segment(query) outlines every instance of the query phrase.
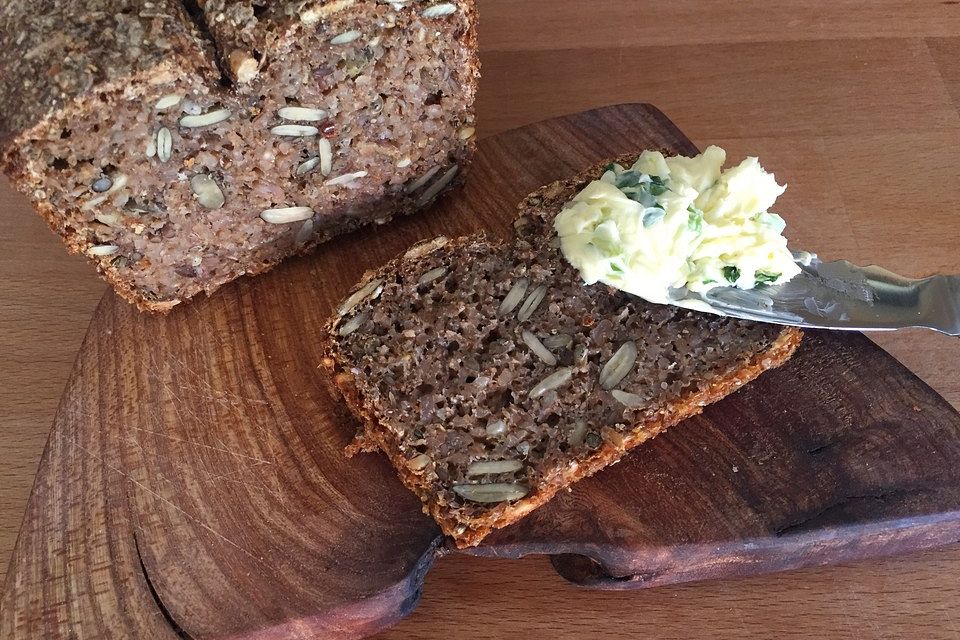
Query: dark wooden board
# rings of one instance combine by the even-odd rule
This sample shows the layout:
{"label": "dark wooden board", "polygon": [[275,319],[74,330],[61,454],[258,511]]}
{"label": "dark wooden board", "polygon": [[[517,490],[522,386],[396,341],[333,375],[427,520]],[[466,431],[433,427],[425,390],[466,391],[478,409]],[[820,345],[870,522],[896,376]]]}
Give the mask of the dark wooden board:
{"label": "dark wooden board", "polygon": [[[468,186],[430,212],[393,223],[374,234],[355,234],[258,278],[235,283],[166,317],[140,314],[112,295],[105,296],[93,320],[55,420],[0,602],[0,638],[357,638],[390,625],[415,607],[425,571],[450,548],[379,455],[342,456],[355,425],[329,396],[319,370],[316,333],[334,305],[366,268],[380,264],[418,239],[480,230],[505,235],[519,199],[540,184],[571,175],[596,160],[653,145],[690,153],[694,148],[664,116],[649,106],[625,105],[544,122],[483,140]],[[960,540],[960,415],[912,374],[862,336],[814,333],[791,362],[627,457],[471,552],[508,557],[549,553],[562,576],[589,586],[617,588],[738,575],[913,550]]]}

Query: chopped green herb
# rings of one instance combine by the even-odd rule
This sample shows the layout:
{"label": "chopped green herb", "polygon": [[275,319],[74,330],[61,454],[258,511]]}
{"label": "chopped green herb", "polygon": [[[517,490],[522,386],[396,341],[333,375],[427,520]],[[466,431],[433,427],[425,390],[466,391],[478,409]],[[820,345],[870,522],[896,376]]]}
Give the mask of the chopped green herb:
{"label": "chopped green herb", "polygon": [[606,165],[604,169],[604,172],[608,171],[612,171],[616,172],[616,167],[620,166],[616,163],[611,163],[607,165]]}
{"label": "chopped green herb", "polygon": [[704,280],[703,279],[703,284],[713,284],[717,282],[715,279],[709,278]]}
{"label": "chopped green herb", "polygon": [[740,276],[740,270],[735,266],[724,266],[722,270],[724,277],[728,282],[732,283],[736,283]]}
{"label": "chopped green herb", "polygon": [[668,189],[667,187],[659,184],[652,183],[649,188],[652,195],[657,196],[664,194]]}
{"label": "chopped green herb", "polygon": [[621,189],[625,187],[636,187],[640,182],[640,175],[638,172],[630,170],[619,174],[616,179],[616,186]]}
{"label": "chopped green herb", "polygon": [[777,274],[758,271],[755,275],[756,286],[773,282],[780,278],[781,274]]}
{"label": "chopped green herb", "polygon": [[664,186],[665,184],[664,178],[661,177],[656,175],[652,175],[651,174],[650,179],[652,183],[657,185]]}
{"label": "chopped green herb", "polygon": [[618,265],[615,263],[611,262],[610,264],[610,268],[614,273],[623,274],[624,272],[622,268]]}
{"label": "chopped green herb", "polygon": [[698,234],[702,233],[703,215],[701,211],[694,209],[691,204],[687,209],[689,213],[687,227],[692,231]]}

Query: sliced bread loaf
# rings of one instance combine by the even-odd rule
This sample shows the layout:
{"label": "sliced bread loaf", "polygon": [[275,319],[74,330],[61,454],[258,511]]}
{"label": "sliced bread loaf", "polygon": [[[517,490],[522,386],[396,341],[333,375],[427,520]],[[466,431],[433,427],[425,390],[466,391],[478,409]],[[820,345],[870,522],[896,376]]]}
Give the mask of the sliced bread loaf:
{"label": "sliced bread loaf", "polygon": [[201,292],[209,293],[237,276],[265,271],[290,254],[301,253],[341,233],[422,208],[459,179],[473,147],[473,102],[478,75],[474,0],[439,1],[377,0],[12,0],[0,6],[0,166],[72,251],[85,254],[123,297],[146,309],[163,311]]}
{"label": "sliced bread loaf", "polygon": [[368,273],[341,306],[328,328],[325,360],[335,387],[363,423],[359,446],[384,450],[404,483],[422,499],[427,510],[460,547],[475,545],[495,528],[508,525],[550,499],[556,492],[618,460],[625,452],[788,359],[802,338],[799,330],[735,320],[647,302],[603,285],[586,286],[557,249],[552,218],[585,183],[599,175],[598,167],[571,181],[550,185],[526,198],[513,240],[503,244],[478,236],[449,241],[441,237],[415,247],[377,271]]}

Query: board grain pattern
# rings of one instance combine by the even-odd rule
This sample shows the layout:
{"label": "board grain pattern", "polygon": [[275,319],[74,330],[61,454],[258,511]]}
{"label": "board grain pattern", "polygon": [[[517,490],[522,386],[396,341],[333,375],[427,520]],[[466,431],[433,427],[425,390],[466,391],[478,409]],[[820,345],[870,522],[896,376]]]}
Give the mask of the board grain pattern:
{"label": "board grain pattern", "polygon": [[[538,185],[573,174],[600,159],[656,145],[691,153],[693,145],[654,107],[624,104],[543,122],[483,140],[467,186],[425,214],[394,222],[375,234],[354,234],[255,279],[240,280],[165,317],[141,314],[108,293],[94,316],[57,414],[0,601],[0,638],[349,638],[371,634],[397,621],[415,607],[424,575],[436,559],[453,552],[380,455],[342,455],[356,425],[329,395],[321,374],[316,334],[338,300],[366,269],[377,266],[422,238],[481,230],[506,235],[519,199]],[[549,553],[559,574],[580,584],[604,588],[626,588],[749,574],[917,550],[960,540],[960,415],[908,370],[862,336],[811,332],[792,361],[638,450],[469,552],[497,558]]]}

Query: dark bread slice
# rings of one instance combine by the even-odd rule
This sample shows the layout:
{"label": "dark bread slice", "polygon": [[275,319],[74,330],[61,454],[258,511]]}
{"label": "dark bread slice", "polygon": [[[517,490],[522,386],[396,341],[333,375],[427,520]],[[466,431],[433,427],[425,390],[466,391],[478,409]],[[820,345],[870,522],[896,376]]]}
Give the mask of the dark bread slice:
{"label": "dark bread slice", "polygon": [[[574,179],[545,187],[525,199],[512,241],[500,244],[481,235],[449,241],[441,237],[416,246],[377,271],[367,273],[327,327],[324,363],[339,394],[364,424],[357,446],[363,449],[380,448],[387,454],[403,482],[423,500],[426,509],[460,548],[475,545],[495,529],[510,524],[550,499],[556,492],[618,460],[625,452],[789,359],[802,338],[799,330],[730,319],[650,303],[600,284],[586,287],[555,246],[552,218],[585,183],[600,174],[596,167]],[[621,382],[607,369],[609,391],[601,387],[600,377],[606,363],[628,341],[637,346],[638,356]],[[530,281],[524,297],[511,311],[500,307],[521,278]],[[539,286],[547,287],[542,301],[517,318]],[[547,379],[561,382],[558,387],[531,394]],[[537,335],[553,354],[546,354],[524,331]],[[487,474],[476,462],[503,462]],[[495,502],[475,502],[479,496]]]}

